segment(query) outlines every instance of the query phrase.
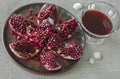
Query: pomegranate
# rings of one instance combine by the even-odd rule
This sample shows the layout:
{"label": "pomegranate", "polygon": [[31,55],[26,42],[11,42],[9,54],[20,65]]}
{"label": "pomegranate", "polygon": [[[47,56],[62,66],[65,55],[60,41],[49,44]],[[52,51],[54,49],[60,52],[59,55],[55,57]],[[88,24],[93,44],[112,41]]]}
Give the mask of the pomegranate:
{"label": "pomegranate", "polygon": [[66,46],[61,50],[60,55],[62,57],[66,59],[72,60],[76,60],[80,58],[81,58],[81,57],[83,53],[83,49],[77,44],[72,43],[68,43],[64,45]]}
{"label": "pomegranate", "polygon": [[22,37],[25,37],[26,38],[29,34],[35,30],[35,26],[31,21],[25,20],[26,19],[21,16],[22,15],[13,14],[9,20],[9,23],[10,27],[14,33]]}
{"label": "pomegranate", "polygon": [[30,42],[26,40],[19,40],[19,41],[11,43],[10,45],[9,43],[10,48],[14,54],[18,57],[22,59],[27,59],[31,58],[36,55],[38,54],[39,50],[35,44]]}
{"label": "pomegranate", "polygon": [[63,22],[65,23],[60,24],[60,25],[62,29],[61,29],[59,34],[60,36],[63,40],[67,40],[67,39],[71,38],[77,29],[78,27],[78,22],[74,19],[72,19],[68,21]]}
{"label": "pomegranate", "polygon": [[49,4],[44,4],[39,13],[38,14],[38,20],[37,21],[38,25],[43,22],[43,23],[47,23],[48,22],[52,24],[53,26],[56,22],[57,24],[58,18],[57,19],[58,15],[57,10],[55,5]]}
{"label": "pomegranate", "polygon": [[61,69],[62,65],[61,62],[53,52],[54,51],[45,51],[41,53],[40,54],[40,60],[42,64],[45,69],[50,71],[57,70]]}

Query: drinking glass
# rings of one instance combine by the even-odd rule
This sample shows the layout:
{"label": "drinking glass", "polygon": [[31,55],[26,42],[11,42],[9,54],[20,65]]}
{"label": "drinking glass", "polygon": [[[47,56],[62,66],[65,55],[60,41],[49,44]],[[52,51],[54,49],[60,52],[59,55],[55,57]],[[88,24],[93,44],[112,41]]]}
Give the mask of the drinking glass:
{"label": "drinking glass", "polygon": [[[80,18],[81,27],[82,26],[84,30],[86,35],[86,39],[88,44],[92,44],[96,45],[97,44],[101,44],[104,40],[105,38],[109,36],[114,32],[115,32],[119,29],[120,25],[120,16],[118,10],[112,5],[106,2],[101,1],[97,1],[95,2],[89,3],[86,8],[85,6],[81,11]],[[96,34],[91,32],[87,29],[86,28],[83,23],[82,20],[82,18],[87,11],[89,11],[92,10],[98,11],[104,14],[108,17],[112,24],[112,29],[108,34],[102,35]]]}

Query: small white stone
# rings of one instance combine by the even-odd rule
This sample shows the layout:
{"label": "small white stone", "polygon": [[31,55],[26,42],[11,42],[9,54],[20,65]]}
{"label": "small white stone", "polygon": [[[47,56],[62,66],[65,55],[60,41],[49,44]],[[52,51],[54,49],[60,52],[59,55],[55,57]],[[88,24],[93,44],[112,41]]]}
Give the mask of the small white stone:
{"label": "small white stone", "polygon": [[90,63],[93,64],[94,64],[95,61],[93,57],[92,56],[89,60]]}
{"label": "small white stone", "polygon": [[74,3],[73,5],[73,9],[78,10],[80,10],[82,8],[82,4],[80,3]]}
{"label": "small white stone", "polygon": [[93,55],[94,58],[98,60],[101,59],[101,56],[100,52],[95,52]]}

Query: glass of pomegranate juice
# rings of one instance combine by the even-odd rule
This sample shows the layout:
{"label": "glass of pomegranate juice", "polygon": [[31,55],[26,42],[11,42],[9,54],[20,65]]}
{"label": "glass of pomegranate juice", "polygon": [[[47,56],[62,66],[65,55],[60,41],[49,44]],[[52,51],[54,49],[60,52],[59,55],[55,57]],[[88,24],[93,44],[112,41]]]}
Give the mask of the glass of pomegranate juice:
{"label": "glass of pomegranate juice", "polygon": [[109,36],[114,32],[119,29],[120,23],[120,17],[119,13],[116,8],[111,5],[111,4],[101,1],[95,1],[97,2],[93,2],[89,4],[88,5],[88,6],[82,9],[81,17],[80,21],[83,28],[86,33],[87,40],[88,44],[92,44],[97,45],[95,44],[100,44],[105,40],[103,39]]}

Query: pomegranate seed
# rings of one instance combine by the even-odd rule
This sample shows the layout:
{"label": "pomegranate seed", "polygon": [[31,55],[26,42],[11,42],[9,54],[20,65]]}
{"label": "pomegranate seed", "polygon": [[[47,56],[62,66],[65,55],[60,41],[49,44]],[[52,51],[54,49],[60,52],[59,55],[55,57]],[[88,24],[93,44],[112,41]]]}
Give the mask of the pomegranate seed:
{"label": "pomegranate seed", "polygon": [[35,12],[34,15],[36,18],[38,16],[38,12]]}
{"label": "pomegranate seed", "polygon": [[31,7],[29,10],[29,14],[30,16],[33,15],[33,9]]}
{"label": "pomegranate seed", "polygon": [[12,35],[16,35],[17,34],[13,31],[12,30]]}
{"label": "pomegranate seed", "polygon": [[33,20],[34,19],[33,16],[30,16],[30,19]]}

